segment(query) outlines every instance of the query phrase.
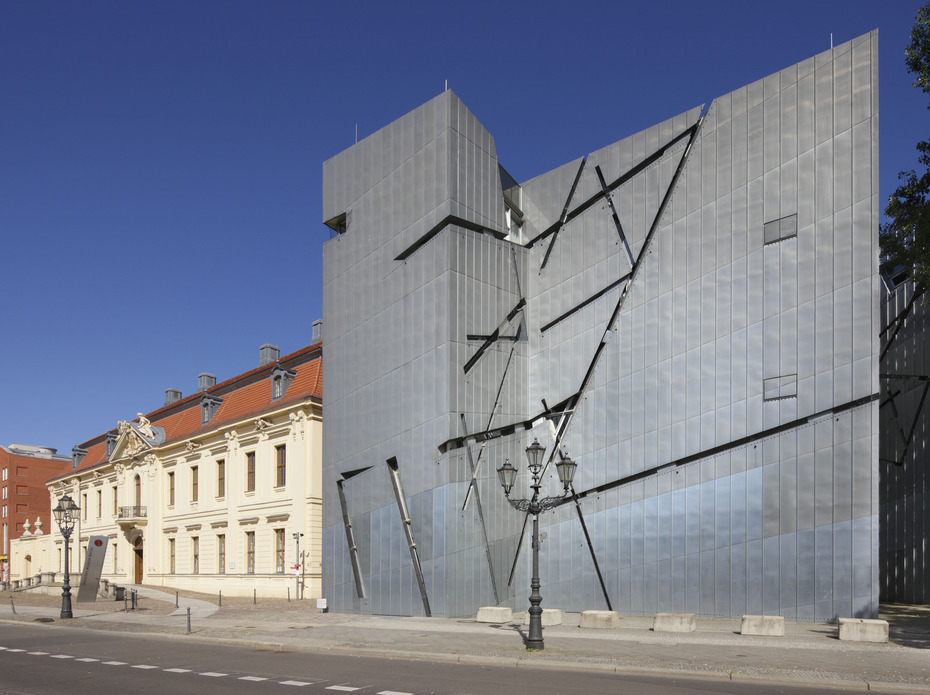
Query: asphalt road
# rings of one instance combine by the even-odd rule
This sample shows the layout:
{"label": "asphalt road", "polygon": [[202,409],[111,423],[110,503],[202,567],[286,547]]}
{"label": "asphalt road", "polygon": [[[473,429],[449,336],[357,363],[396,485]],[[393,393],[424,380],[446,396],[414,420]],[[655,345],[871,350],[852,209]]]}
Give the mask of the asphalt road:
{"label": "asphalt road", "polygon": [[367,695],[475,694],[540,695],[584,693],[617,695],[650,693],[673,695],[704,693],[803,694],[836,693],[836,689],[818,689],[757,683],[637,676],[610,673],[441,663],[314,653],[293,652],[139,637],[59,627],[0,625],[0,695],[80,695],[169,693],[207,695],[245,695],[286,694],[295,689],[305,695],[328,695],[351,692]]}

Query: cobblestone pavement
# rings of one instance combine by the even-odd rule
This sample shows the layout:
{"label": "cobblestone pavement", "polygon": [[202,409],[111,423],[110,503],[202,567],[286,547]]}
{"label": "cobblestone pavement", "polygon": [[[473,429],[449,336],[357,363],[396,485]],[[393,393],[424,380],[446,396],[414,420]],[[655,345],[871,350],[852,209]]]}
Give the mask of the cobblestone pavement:
{"label": "cobblestone pavement", "polygon": [[[520,613],[512,623],[490,624],[461,619],[370,616],[319,612],[312,601],[287,601],[278,599],[222,598],[187,592],[173,593],[139,586],[138,610],[124,611],[124,603],[100,599],[96,604],[74,604],[74,620],[59,621],[60,596],[21,592],[0,594],[0,621],[48,621],[51,628],[63,623],[76,627],[159,636],[163,638],[233,642],[265,649],[366,654],[400,658],[636,673],[690,675],[733,680],[806,683],[885,692],[930,692],[930,607],[883,606],[883,616],[891,625],[891,643],[873,644],[838,641],[836,625],[786,623],[786,637],[741,636],[738,621],[698,619],[695,633],[655,633],[649,617],[622,616],[620,629],[596,630],[578,628],[578,614],[565,614],[562,625],[544,628],[545,651],[526,652],[523,641],[526,631]],[[191,633],[187,632],[187,606],[191,608]]]}

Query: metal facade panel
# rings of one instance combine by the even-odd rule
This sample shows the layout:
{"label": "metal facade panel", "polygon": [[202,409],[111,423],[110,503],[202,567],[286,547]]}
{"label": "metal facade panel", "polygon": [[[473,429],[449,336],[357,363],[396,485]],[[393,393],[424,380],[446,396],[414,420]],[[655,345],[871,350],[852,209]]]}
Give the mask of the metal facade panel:
{"label": "metal facade panel", "polygon": [[[550,230],[529,249],[472,229],[503,230],[504,208],[493,138],[450,91],[324,165],[324,210],[353,212],[348,231],[326,243],[324,300],[326,366],[324,484],[329,490],[343,473],[371,465],[375,486],[346,483],[354,521],[367,518],[364,554],[371,612],[421,611],[415,576],[393,499],[383,489],[385,459],[398,457],[427,586],[436,615],[469,615],[493,600],[492,575],[502,603],[520,608],[530,573],[522,518],[501,497],[494,470],[506,458],[523,463],[523,449],[535,435],[551,454],[554,434],[580,465],[574,484],[593,542],[589,549],[575,514],[566,508],[544,518],[543,584],[547,604],[574,611],[607,605],[591,559],[596,555],[614,608],[635,613],[684,610],[726,616],[763,611],[810,619],[878,605],[875,572],[852,573],[853,563],[877,563],[874,427],[853,438],[833,416],[776,435],[777,428],[873,395],[878,344],[864,335],[875,328],[875,145],[874,56],[871,39],[815,58],[719,98],[693,133],[700,110],[692,110],[521,185],[525,240]],[[335,571],[324,570],[326,588],[337,610],[366,610],[352,598],[353,578],[328,490],[324,495],[325,552]],[[793,234],[765,240],[764,224],[796,215]],[[683,138],[643,171],[623,182],[620,177],[680,134]],[[464,501],[472,476],[464,446],[477,458],[477,494]],[[468,222],[431,231],[451,213]],[[543,490],[557,495],[550,468]],[[491,430],[485,441],[461,438]],[[516,483],[526,495],[525,466]],[[480,495],[488,545],[476,504]],[[833,580],[844,571],[850,587]]]}

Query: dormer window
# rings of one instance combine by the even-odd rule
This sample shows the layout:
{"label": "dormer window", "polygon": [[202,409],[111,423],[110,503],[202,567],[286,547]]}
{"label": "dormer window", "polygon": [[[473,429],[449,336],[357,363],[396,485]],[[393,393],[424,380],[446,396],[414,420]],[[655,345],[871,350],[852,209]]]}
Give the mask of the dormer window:
{"label": "dormer window", "polygon": [[296,372],[285,369],[280,366],[276,366],[273,370],[271,375],[272,393],[272,400],[276,400],[280,398],[285,394],[290,383],[296,375]]}
{"label": "dormer window", "polygon": [[223,399],[205,393],[201,400],[201,420],[202,424],[207,424],[216,413]]}
{"label": "dormer window", "polygon": [[81,463],[84,458],[88,454],[87,450],[77,446],[72,447],[72,469],[76,469]]}
{"label": "dormer window", "polygon": [[118,438],[118,432],[107,432],[105,439],[105,456],[109,459],[113,452]]}

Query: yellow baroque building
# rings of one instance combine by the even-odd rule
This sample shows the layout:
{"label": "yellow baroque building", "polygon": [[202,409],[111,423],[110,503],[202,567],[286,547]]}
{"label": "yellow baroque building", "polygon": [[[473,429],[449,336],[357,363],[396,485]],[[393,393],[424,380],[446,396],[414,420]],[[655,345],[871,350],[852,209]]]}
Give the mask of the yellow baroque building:
{"label": "yellow baroque building", "polygon": [[[292,596],[321,597],[321,524],[322,400],[321,346],[318,342],[281,358],[273,345],[261,346],[259,367],[217,384],[214,375],[200,374],[197,393],[183,398],[178,390],[167,389],[165,405],[74,447],[71,471],[47,481],[52,508],[65,493],[80,506],[79,519],[71,538],[72,585],[76,587],[91,536],[109,537],[102,576],[118,585],[143,584],[229,595]],[[44,528],[11,543],[12,580],[24,584],[62,580],[64,541],[53,519],[46,519]],[[23,563],[30,556],[29,578]]]}

